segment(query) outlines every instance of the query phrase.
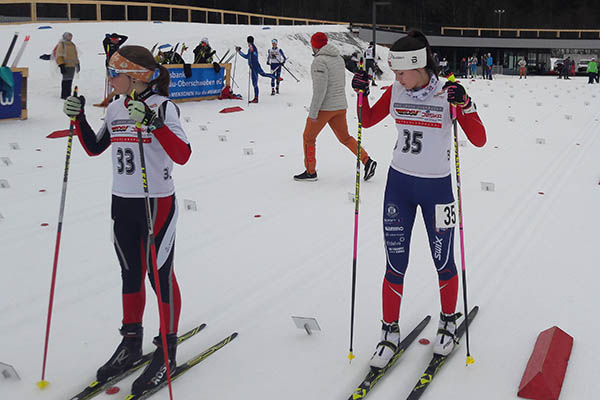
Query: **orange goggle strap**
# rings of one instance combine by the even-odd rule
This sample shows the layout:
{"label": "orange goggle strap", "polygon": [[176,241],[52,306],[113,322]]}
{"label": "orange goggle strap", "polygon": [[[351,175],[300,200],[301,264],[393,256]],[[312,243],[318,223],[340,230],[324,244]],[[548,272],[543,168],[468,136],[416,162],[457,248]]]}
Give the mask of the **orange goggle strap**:
{"label": "orange goggle strap", "polygon": [[139,65],[127,59],[121,55],[117,52],[111,56],[109,63],[109,67],[115,70],[116,72],[125,74],[135,79],[148,83],[151,79],[155,71],[150,70],[147,68]]}

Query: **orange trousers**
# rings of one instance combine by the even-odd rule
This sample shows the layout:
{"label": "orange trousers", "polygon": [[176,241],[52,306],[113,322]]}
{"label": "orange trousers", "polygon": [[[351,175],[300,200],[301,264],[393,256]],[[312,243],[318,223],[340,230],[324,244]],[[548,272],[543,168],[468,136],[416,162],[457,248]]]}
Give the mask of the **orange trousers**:
{"label": "orange trousers", "polygon": [[[305,167],[308,173],[312,174],[316,172],[316,138],[327,123],[330,126],[339,141],[356,155],[357,153],[357,142],[353,137],[349,135],[346,117],[346,109],[333,111],[319,111],[316,121],[308,118],[307,119],[303,135]],[[361,146],[361,161],[363,165],[368,161],[369,157],[368,153]]]}

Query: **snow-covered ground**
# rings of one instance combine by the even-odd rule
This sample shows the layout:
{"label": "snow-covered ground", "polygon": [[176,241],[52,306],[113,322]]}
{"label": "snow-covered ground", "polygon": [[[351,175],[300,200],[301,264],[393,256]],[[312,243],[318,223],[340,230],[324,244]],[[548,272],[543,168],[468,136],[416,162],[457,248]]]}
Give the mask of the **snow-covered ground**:
{"label": "snow-covered ground", "polygon": [[[11,187],[0,189],[0,249],[2,256],[0,287],[0,361],[14,365],[22,379],[17,382],[0,380],[0,399],[67,399],[90,381],[118,344],[121,309],[119,266],[110,239],[110,151],[92,160],[76,142],[72,155],[46,378],[52,384],[42,392],[34,385],[40,378],[48,297],[66,147],[65,139],[45,139],[51,131],[69,127],[61,108],[59,76],[38,55],[50,52],[64,31],[71,31],[81,52],[82,71],[75,83],[90,105],[102,99],[104,88],[104,57],[99,54],[104,33],[115,31],[129,36],[128,45],[185,41],[192,49],[204,35],[220,54],[236,45],[244,47],[247,34],[255,36],[263,67],[271,37],[276,37],[289,58],[288,66],[301,81],[299,85],[284,71],[280,96],[269,96],[269,81],[261,77],[261,103],[248,107],[245,100],[180,103],[185,128],[194,150],[190,162],[174,171],[180,209],[175,266],[183,297],[181,333],[204,320],[208,328],[178,349],[180,363],[235,330],[240,337],[174,383],[174,398],[182,399],[346,399],[363,376],[380,332],[381,282],[385,266],[381,221],[382,197],[396,132],[390,118],[363,132],[363,144],[380,166],[372,181],[361,183],[360,223],[354,352],[357,358],[349,365],[348,358],[354,207],[348,196],[355,191],[355,159],[326,128],[318,138],[318,182],[294,182],[291,176],[303,171],[302,134],[311,94],[309,36],[318,30],[335,33],[336,43],[349,55],[354,45],[343,27],[262,27],[140,22],[56,24],[49,30],[37,30],[38,25],[0,26],[0,44],[5,47],[16,29],[33,37],[21,64],[29,68],[29,120],[0,121],[0,156],[9,158],[12,165],[0,165],[0,179],[6,179]],[[600,163],[599,87],[578,76],[568,82],[549,77],[497,77],[494,81],[462,80],[476,102],[488,133],[488,144],[481,150],[467,144],[461,151],[466,256],[470,304],[482,307],[472,326],[470,347],[476,363],[466,368],[464,345],[451,358],[422,399],[513,399],[538,332],[557,324],[576,339],[561,399],[594,399],[599,391],[600,358],[597,348],[597,241],[600,222]],[[404,334],[427,313],[437,318],[439,310],[437,281],[422,220],[417,217],[400,323]],[[402,398],[409,392],[431,355],[431,347],[415,343],[392,371],[369,395],[372,400]],[[145,350],[152,350],[151,340],[158,328],[155,296],[148,290]],[[290,315],[315,316],[324,330],[310,336],[293,325]],[[235,92],[246,96],[248,70],[241,58],[237,64]],[[99,129],[104,110],[87,106],[88,121]],[[220,115],[222,107],[242,105],[244,112]],[[352,131],[356,133],[356,114],[352,105],[347,118]],[[421,336],[432,339],[437,324],[431,322]],[[185,210],[183,200],[196,201],[197,211]],[[481,182],[495,183],[495,191],[481,191]],[[122,399],[133,377],[120,383]],[[355,98],[347,78],[347,95],[353,105]],[[155,399],[168,399],[168,390],[155,395]],[[379,98],[381,91],[375,87],[370,100]]]}

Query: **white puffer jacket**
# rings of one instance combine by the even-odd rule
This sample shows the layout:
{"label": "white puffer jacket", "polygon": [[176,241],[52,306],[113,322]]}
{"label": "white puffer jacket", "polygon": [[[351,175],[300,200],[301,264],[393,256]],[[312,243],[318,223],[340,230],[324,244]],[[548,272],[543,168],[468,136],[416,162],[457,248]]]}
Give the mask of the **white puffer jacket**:
{"label": "white puffer jacket", "polygon": [[347,109],[348,105],[346,97],[345,86],[345,64],[338,49],[331,44],[327,44],[316,52],[311,67],[311,74],[313,85],[313,94],[309,114],[309,118],[316,119],[319,111],[333,111]]}

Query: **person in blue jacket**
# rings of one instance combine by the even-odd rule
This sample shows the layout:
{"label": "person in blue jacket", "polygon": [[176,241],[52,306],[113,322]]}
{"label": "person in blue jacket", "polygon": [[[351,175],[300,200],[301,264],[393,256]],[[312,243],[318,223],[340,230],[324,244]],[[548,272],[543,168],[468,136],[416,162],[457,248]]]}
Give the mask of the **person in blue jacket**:
{"label": "person in blue jacket", "polygon": [[272,79],[281,80],[281,78],[277,78],[272,74],[264,72],[259,62],[258,57],[258,50],[254,44],[254,40],[253,36],[248,36],[247,39],[248,46],[248,50],[247,54],[241,53],[241,47],[236,47],[236,51],[244,58],[248,60],[248,64],[250,69],[252,82],[253,83],[255,98],[249,103],[258,103],[259,92],[258,83],[258,75]]}

